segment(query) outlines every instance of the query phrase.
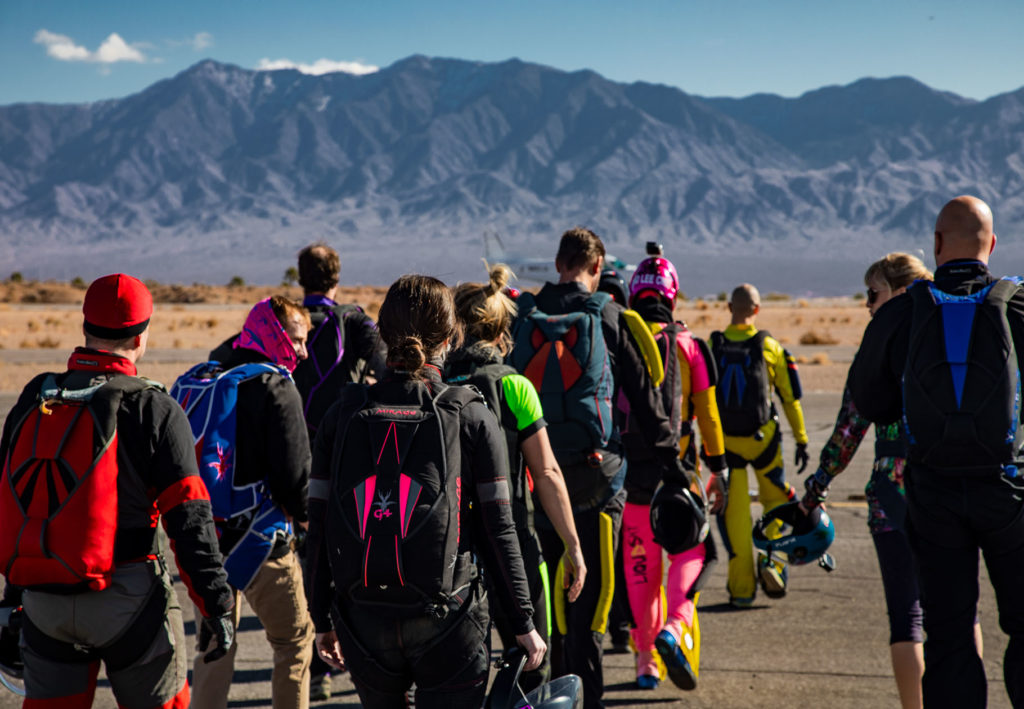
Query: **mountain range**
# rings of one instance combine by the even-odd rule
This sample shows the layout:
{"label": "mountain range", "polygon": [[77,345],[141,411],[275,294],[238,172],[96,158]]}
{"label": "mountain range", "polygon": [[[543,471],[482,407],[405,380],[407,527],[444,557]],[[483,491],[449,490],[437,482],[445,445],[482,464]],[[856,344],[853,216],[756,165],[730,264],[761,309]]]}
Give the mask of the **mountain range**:
{"label": "mountain range", "polygon": [[648,239],[662,241],[690,293],[723,291],[743,279],[789,293],[848,293],[857,288],[866,263],[890,249],[929,251],[935,213],[950,196],[971,192],[989,201],[995,212],[1001,270],[1022,270],[1024,261],[1024,88],[979,102],[930,88],[911,78],[865,79],[788,98],[762,93],[743,98],[697,97],[667,85],[614,83],[591,71],[567,72],[518,60],[490,63],[411,56],[371,75],[306,75],[294,70],[255,71],[207,60],[129,97],[75,105],[21,104],[0,107],[0,270],[50,277],[92,277],[116,268],[163,280],[225,282],[235,274],[256,282],[276,282],[302,245],[321,238],[341,251],[345,283],[383,283],[408,270],[439,274],[448,280],[480,278],[481,233],[496,229],[513,251],[552,256],[561,231],[577,223],[592,226],[618,256],[635,262]]}

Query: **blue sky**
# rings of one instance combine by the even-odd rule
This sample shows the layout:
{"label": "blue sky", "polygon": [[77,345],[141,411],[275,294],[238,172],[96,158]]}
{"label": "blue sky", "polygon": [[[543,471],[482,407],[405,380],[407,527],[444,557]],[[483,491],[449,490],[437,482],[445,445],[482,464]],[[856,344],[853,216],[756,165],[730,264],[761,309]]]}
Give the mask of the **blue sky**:
{"label": "blue sky", "polygon": [[294,0],[290,2],[200,0],[0,0],[0,104],[31,101],[80,102],[128,95],[207,57],[245,67],[303,65],[309,72],[331,67],[364,72],[416,53],[494,62],[514,57],[567,70],[590,68],[615,81],[641,80],[672,85],[702,96],[742,96],[759,91],[794,96],[825,85],[849,83],[861,77],[913,76],[932,87],[979,99],[1024,87],[1024,3],[1019,0],[955,0],[863,0],[843,2],[664,0],[454,2],[447,0],[357,2],[353,0]]}

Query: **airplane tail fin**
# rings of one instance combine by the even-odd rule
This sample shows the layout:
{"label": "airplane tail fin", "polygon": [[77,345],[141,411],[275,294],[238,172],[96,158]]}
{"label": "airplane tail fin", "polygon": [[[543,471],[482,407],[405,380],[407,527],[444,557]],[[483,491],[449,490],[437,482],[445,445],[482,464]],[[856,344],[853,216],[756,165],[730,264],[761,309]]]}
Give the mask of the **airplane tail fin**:
{"label": "airplane tail fin", "polygon": [[502,260],[505,254],[504,246],[497,232],[489,230],[484,232],[483,236],[484,248],[484,259],[488,262],[496,262]]}

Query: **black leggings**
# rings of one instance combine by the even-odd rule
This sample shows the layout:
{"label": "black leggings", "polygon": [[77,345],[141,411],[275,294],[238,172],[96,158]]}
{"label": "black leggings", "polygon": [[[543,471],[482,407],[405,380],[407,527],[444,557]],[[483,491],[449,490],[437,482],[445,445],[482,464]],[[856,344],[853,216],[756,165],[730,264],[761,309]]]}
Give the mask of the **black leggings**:
{"label": "black leggings", "polygon": [[924,642],[923,615],[920,600],[920,593],[910,545],[905,533],[901,531],[888,531],[872,535],[879,563],[889,617],[890,633],[890,644],[901,642]]}

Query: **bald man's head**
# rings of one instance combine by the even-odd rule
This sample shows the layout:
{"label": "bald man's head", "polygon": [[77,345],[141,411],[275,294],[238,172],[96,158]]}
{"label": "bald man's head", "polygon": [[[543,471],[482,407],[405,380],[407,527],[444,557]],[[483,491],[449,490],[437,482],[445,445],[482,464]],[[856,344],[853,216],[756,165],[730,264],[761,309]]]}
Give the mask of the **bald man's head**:
{"label": "bald man's head", "polygon": [[734,324],[739,324],[748,318],[751,318],[757,314],[760,304],[760,296],[756,287],[748,283],[744,283],[736,287],[732,292],[729,306],[732,313]]}
{"label": "bald man's head", "polygon": [[937,267],[956,259],[975,259],[987,263],[996,241],[991,210],[985,202],[973,196],[962,195],[948,202],[941,210],[936,221],[934,251]]}

